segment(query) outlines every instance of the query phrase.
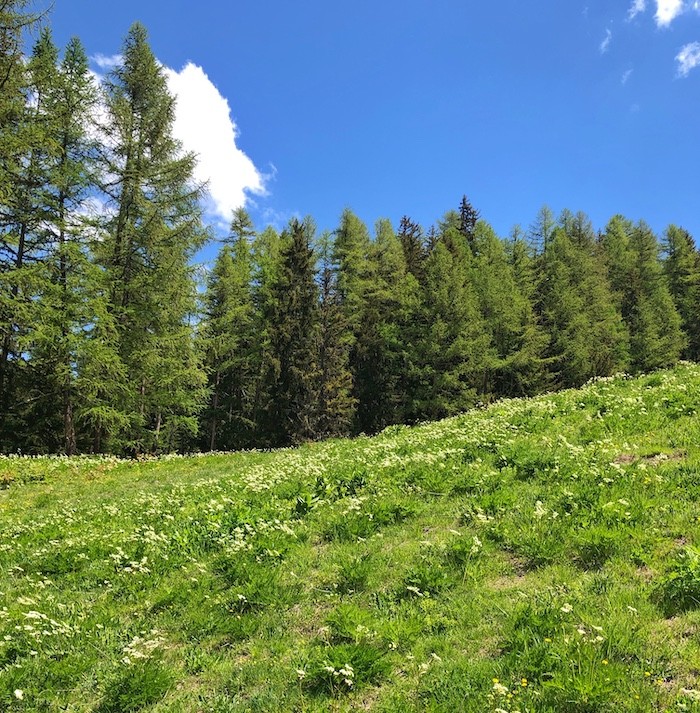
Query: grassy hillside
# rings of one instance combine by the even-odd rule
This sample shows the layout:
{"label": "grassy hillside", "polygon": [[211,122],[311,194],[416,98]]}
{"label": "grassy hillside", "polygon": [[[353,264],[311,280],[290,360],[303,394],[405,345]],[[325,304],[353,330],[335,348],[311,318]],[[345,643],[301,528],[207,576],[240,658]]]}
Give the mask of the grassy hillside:
{"label": "grassy hillside", "polygon": [[639,379],[605,378],[578,390],[524,400],[510,400],[446,421],[413,428],[394,427],[373,438],[330,442],[287,451],[163,459],[139,463],[111,459],[1,458],[0,467],[0,711],[128,711],[402,711],[491,712],[700,711],[700,389],[700,366],[683,366]]}

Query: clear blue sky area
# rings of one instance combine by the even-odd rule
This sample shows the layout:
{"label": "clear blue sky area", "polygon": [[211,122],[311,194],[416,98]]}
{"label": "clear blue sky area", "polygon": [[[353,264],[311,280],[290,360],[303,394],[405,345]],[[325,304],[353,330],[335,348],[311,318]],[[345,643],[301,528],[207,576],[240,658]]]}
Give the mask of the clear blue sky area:
{"label": "clear blue sky area", "polygon": [[[601,229],[614,213],[645,220],[659,233],[673,221],[700,238],[700,65],[700,13],[697,2],[676,0],[506,0],[483,2],[464,0],[262,0],[236,1],[146,0],[56,0],[51,21],[58,44],[77,34],[91,55],[117,53],[129,25],[138,19],[148,27],[154,52],[165,65],[179,71],[189,61],[199,64],[229,103],[239,132],[237,145],[269,179],[266,197],[257,196],[251,210],[257,221],[312,214],[321,228],[335,229],[343,207],[350,207],[371,226],[378,217],[388,217],[396,224],[405,213],[427,228],[466,194],[502,237],[517,223],[526,228],[544,203],[554,209],[584,210]],[[677,58],[686,47],[685,63]]]}

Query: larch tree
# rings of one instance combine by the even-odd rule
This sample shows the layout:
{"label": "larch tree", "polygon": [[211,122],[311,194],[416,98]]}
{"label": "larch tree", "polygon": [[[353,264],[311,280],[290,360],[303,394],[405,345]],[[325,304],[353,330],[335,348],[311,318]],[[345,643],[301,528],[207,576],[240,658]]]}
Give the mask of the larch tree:
{"label": "larch tree", "polygon": [[632,367],[637,370],[649,370],[668,366],[677,361],[685,346],[685,339],[681,329],[681,318],[674,304],[659,256],[661,247],[653,231],[641,221],[633,229],[630,242],[631,264],[623,314],[630,330],[630,351]]}
{"label": "larch tree", "polygon": [[474,207],[464,194],[460,204],[459,211],[459,231],[466,239],[472,250],[474,250],[475,234],[476,226],[480,217],[480,213]]}
{"label": "larch tree", "polygon": [[[36,300],[38,319],[29,338],[32,370],[41,376],[37,394],[32,400],[33,422],[39,424],[43,418],[55,422],[55,433],[41,434],[42,441],[57,442],[57,449],[72,455],[78,448],[78,421],[83,420],[83,408],[89,408],[79,384],[82,369],[89,371],[87,362],[93,350],[90,340],[99,320],[106,319],[103,274],[91,260],[92,247],[95,237],[87,209],[87,202],[93,187],[95,147],[88,130],[96,100],[96,88],[88,67],[87,56],[79,40],[74,38],[67,45],[62,62],[51,74],[51,85],[44,98],[42,111],[45,116],[48,138],[54,148],[47,166],[42,209],[44,255],[41,264],[40,282],[41,291]],[[106,341],[99,348],[101,362],[106,363]],[[45,32],[40,41],[50,46],[50,38]],[[51,57],[55,54],[50,48],[47,54]]]}
{"label": "larch tree", "polygon": [[217,257],[209,278],[205,301],[205,340],[206,362],[209,374],[210,401],[203,415],[205,427],[202,434],[204,446],[210,450],[231,449],[250,447],[254,441],[254,402],[257,372],[257,335],[253,294],[253,275],[252,244],[255,234],[248,213],[242,208],[235,211],[228,239]]}
{"label": "larch tree", "polygon": [[37,297],[43,290],[41,264],[47,253],[47,234],[45,230],[47,191],[50,167],[58,149],[51,134],[53,118],[48,110],[51,95],[56,86],[58,53],[48,30],[43,29],[26,64],[16,57],[13,63],[6,57],[8,75],[5,81],[5,90],[11,95],[0,102],[6,112],[0,145],[3,156],[3,178],[0,186],[4,199],[0,217],[0,272],[2,276],[0,287],[0,397],[0,432],[26,443],[33,428],[27,406],[32,407],[34,387],[32,371],[28,349],[33,327],[40,323]]}
{"label": "larch tree", "polygon": [[419,378],[415,395],[416,411],[424,419],[439,418],[465,410],[474,405],[483,386],[488,366],[492,361],[488,333],[480,312],[479,300],[473,281],[472,255],[466,239],[454,226],[448,225],[425,263],[425,278],[423,289],[421,328],[417,345],[417,365]]}
{"label": "larch tree", "polygon": [[266,413],[265,431],[271,445],[279,446],[302,443],[317,436],[319,329],[318,297],[315,269],[316,261],[312,244],[313,227],[308,220],[303,222],[293,219],[289,225],[287,234],[283,235],[279,271],[271,287],[270,313],[268,319],[270,334],[270,346],[268,379],[270,387]]}
{"label": "larch tree", "polygon": [[347,436],[351,431],[355,415],[356,399],[352,394],[353,380],[350,365],[350,357],[352,338],[338,286],[338,273],[334,266],[332,237],[329,233],[324,233],[319,240],[318,249],[320,261],[319,291],[318,403],[317,424],[317,433],[318,437]]}
{"label": "larch tree", "polygon": [[422,229],[420,225],[405,215],[400,220],[398,232],[398,237],[403,249],[407,270],[421,283],[424,273],[424,264],[426,257],[426,247]]}
{"label": "larch tree", "polygon": [[480,221],[473,228],[470,246],[474,255],[474,285],[479,298],[482,317],[490,339],[490,363],[486,371],[486,382],[483,389],[484,394],[518,396],[526,394],[539,377],[544,367],[541,358],[547,343],[546,335],[537,323],[532,304],[517,282],[513,266],[509,260],[503,243],[487,223]]}
{"label": "larch tree", "polygon": [[604,268],[590,248],[575,244],[562,226],[558,227],[549,241],[545,252],[539,256],[539,266],[543,273],[538,300],[538,308],[551,340],[547,355],[551,360],[556,385],[566,387],[577,386],[594,376],[606,376],[625,368],[628,363],[629,337],[610,288]]}
{"label": "larch tree", "polygon": [[184,152],[173,136],[174,100],[168,90],[164,70],[149,47],[146,30],[138,22],[130,28],[122,49],[123,63],[108,76],[105,85],[106,120],[103,159],[104,189],[113,208],[113,217],[108,221],[101,256],[109,278],[110,306],[118,330],[119,356],[126,367],[128,396],[122,407],[131,424],[121,439],[122,447],[135,453],[180,447],[197,429],[197,415],[206,397],[206,376],[194,343],[196,290],[191,259],[209,237],[202,224],[202,187],[194,182],[195,155]]}
{"label": "larch tree", "polygon": [[687,341],[683,356],[695,361],[700,360],[700,254],[693,238],[687,230],[671,224],[667,229],[664,236],[664,267],[669,288],[677,310],[681,318],[681,324]]}

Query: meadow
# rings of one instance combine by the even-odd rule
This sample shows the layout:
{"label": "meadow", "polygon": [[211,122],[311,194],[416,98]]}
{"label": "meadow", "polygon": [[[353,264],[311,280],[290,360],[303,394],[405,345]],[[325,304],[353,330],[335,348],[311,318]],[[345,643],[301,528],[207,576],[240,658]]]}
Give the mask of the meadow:
{"label": "meadow", "polygon": [[635,378],[624,375],[596,380],[579,389],[532,398],[501,401],[448,420],[411,427],[391,427],[375,437],[338,440],[291,449],[126,461],[111,457],[0,457],[0,711],[128,712],[339,711],[508,713],[700,711],[700,365],[682,364],[673,369]]}

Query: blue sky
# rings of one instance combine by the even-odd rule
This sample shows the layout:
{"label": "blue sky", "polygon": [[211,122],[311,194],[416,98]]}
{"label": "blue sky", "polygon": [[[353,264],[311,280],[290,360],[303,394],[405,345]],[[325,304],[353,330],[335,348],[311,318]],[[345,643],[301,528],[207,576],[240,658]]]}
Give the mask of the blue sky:
{"label": "blue sky", "polygon": [[179,96],[181,139],[202,155],[202,175],[211,179],[213,220],[225,221],[231,208],[245,199],[258,226],[271,221],[279,226],[293,215],[313,215],[320,229],[335,229],[341,211],[348,206],[370,225],[383,216],[397,223],[405,213],[427,228],[466,194],[502,237],[517,223],[527,228],[542,205],[586,211],[599,228],[615,213],[649,222],[658,233],[673,221],[700,239],[700,2],[693,0],[491,0],[352,0],[248,1],[122,0],[110,4],[91,0],[57,0],[50,20],[58,44],[78,34],[101,72],[108,67],[132,21],[141,20],[149,30],[153,50],[170,72],[172,86]]}

